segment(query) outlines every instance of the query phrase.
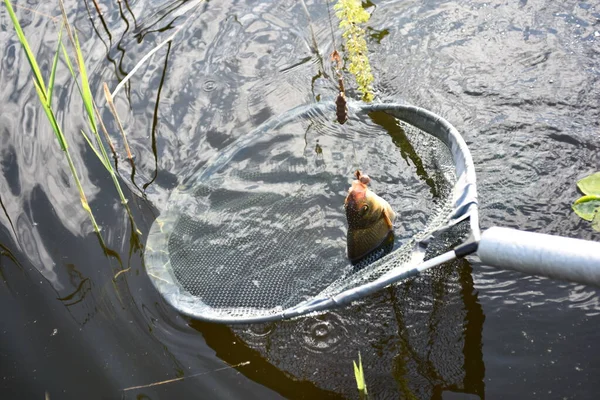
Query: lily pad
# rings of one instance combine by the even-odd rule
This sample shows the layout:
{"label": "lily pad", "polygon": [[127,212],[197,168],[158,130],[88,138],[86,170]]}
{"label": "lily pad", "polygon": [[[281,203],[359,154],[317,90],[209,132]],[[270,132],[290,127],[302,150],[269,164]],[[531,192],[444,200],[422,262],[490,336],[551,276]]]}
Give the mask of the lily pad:
{"label": "lily pad", "polygon": [[577,185],[582,192],[586,195],[591,195],[600,196],[600,171],[590,175],[578,181]]}
{"label": "lily pad", "polygon": [[600,196],[592,195],[587,195],[580,198],[573,203],[572,207],[575,213],[582,218],[588,221],[594,220],[595,214],[600,214]]}

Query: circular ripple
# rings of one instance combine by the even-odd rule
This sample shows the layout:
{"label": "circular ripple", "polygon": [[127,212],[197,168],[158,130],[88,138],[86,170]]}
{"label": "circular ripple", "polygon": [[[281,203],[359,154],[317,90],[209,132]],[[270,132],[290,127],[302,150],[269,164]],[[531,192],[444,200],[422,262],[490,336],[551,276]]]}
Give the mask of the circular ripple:
{"label": "circular ripple", "polygon": [[202,84],[202,88],[205,92],[209,92],[214,91],[217,87],[217,82],[213,80],[207,80]]}
{"label": "circular ripple", "polygon": [[231,327],[232,331],[246,344],[251,348],[256,349],[266,348],[270,339],[277,335],[276,324],[270,323],[259,323],[255,324],[243,325]]}
{"label": "circular ripple", "polygon": [[304,349],[316,353],[328,353],[333,351],[342,343],[348,343],[349,334],[342,319],[339,315],[333,313],[329,313],[319,316],[305,318],[297,327],[295,334],[295,338]]}

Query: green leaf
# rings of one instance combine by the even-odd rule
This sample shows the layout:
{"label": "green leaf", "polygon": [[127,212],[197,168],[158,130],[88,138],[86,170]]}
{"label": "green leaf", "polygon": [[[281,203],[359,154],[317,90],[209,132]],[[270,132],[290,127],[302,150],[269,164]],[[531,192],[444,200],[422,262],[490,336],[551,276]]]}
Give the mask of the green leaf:
{"label": "green leaf", "polygon": [[41,95],[40,97],[45,104],[47,98],[47,94],[42,75],[34,55],[23,32],[19,22],[9,0],[5,0],[5,4],[13,24],[19,40],[25,52],[33,73],[35,81],[40,89]]}
{"label": "green leaf", "polygon": [[595,212],[597,214],[600,209],[600,196],[591,195],[587,195],[580,198],[573,203],[572,207],[575,213],[582,218],[588,221],[593,221]]}
{"label": "green leaf", "polygon": [[364,374],[360,352],[359,353],[359,361],[358,366],[354,360],[353,362],[354,372],[358,390],[366,395],[367,393],[366,383],[364,378]]}
{"label": "green leaf", "polygon": [[65,61],[70,72],[72,77],[76,80],[77,78],[69,56],[64,45],[64,44],[61,43],[62,51],[63,51],[63,55],[65,59]]}
{"label": "green leaf", "polygon": [[358,389],[361,390],[362,383],[361,378],[360,371],[355,361],[353,361],[353,366],[354,370],[355,380],[356,380]]}
{"label": "green leaf", "polygon": [[90,88],[87,74],[81,49],[76,31],[74,34],[75,42],[75,49],[82,82],[82,95],[85,108],[87,112],[91,128],[93,132],[97,132],[97,127],[92,103],[93,99]]}
{"label": "green leaf", "polygon": [[593,195],[600,196],[600,171],[590,175],[580,180],[577,184],[580,190],[586,195]]}
{"label": "green leaf", "polygon": [[89,138],[85,133],[83,130],[80,130],[81,135],[82,135],[88,144],[91,149],[92,149],[94,153],[106,169],[110,169],[106,166],[105,160],[99,152],[95,147]]}
{"label": "green leaf", "polygon": [[45,101],[43,96],[42,90],[39,86],[36,80],[34,78],[33,82],[36,90],[41,101],[42,106],[45,112],[60,145],[62,150],[66,150],[66,145],[64,141],[64,138],[55,118],[54,114],[51,108]]}
{"label": "green leaf", "polygon": [[58,45],[54,57],[51,73],[48,84],[48,97],[47,102],[50,107],[52,103],[52,95],[54,86],[55,78],[58,62],[63,31],[62,26],[59,32]]}

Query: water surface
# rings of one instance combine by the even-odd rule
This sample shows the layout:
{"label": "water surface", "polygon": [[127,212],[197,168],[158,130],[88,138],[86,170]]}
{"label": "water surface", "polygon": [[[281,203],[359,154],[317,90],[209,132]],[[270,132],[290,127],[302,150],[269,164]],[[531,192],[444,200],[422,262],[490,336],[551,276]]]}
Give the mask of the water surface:
{"label": "water surface", "polygon": [[[67,9],[81,35],[95,98],[102,104],[102,82],[113,89],[153,47],[175,33],[173,41],[149,57],[115,99],[135,156],[135,172],[128,167],[119,135],[112,135],[119,149],[119,171],[142,236],[138,241],[106,173],[77,132],[87,127],[74,85],[63,63],[60,67],[55,100],[89,199],[102,227],[108,251],[99,246],[33,88],[27,63],[4,8],[0,12],[0,89],[1,97],[0,132],[0,256],[2,320],[0,324],[0,390],[3,398],[80,398],[89,395],[106,398],[343,398],[356,396],[350,361],[361,351],[369,389],[375,398],[499,398],[596,398],[600,368],[597,331],[599,310],[597,289],[488,268],[473,260],[446,265],[424,277],[365,299],[352,307],[288,322],[231,328],[190,320],[166,305],[149,282],[142,261],[144,238],[175,185],[236,139],[269,118],[302,104],[333,99],[337,92],[326,56],[334,49],[325,3],[307,1],[308,18],[300,2],[100,1],[96,10],[94,2],[67,2]],[[410,102],[444,116],[464,135],[477,166],[482,227],[495,225],[596,240],[600,237],[569,209],[578,196],[575,181],[598,169],[600,11],[594,2],[516,1],[406,1],[368,2],[370,54],[378,100]],[[17,1],[18,16],[45,71],[56,47],[58,11],[53,4]],[[118,132],[107,109],[101,110],[110,132]],[[184,379],[153,386],[147,385],[177,378]]]}

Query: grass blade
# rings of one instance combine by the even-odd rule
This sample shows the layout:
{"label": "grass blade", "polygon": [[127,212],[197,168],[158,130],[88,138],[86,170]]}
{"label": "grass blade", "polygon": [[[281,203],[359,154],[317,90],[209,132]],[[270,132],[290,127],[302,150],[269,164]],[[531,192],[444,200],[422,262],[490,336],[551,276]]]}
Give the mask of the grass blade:
{"label": "grass blade", "polygon": [[[67,16],[63,1],[59,0],[59,4],[67,34],[76,53],[75,58],[81,78],[81,85],[77,84],[79,92],[85,107],[92,132],[94,135],[100,151],[94,147],[88,137],[84,134],[85,139],[92,148],[94,152],[110,175],[121,200],[134,225],[136,233],[140,233],[136,227],[127,201],[121,188],[116,174],[111,164],[104,145],[99,134],[94,112],[97,110],[92,95],[83,56],[77,35],[71,28]],[[70,61],[66,48],[62,45],[64,56],[71,74],[76,82],[78,82],[76,76],[73,66]],[[99,115],[98,118],[105,134],[108,142],[114,155],[114,147]]]}
{"label": "grass blade", "polygon": [[23,32],[19,22],[15,13],[9,0],[5,0],[5,4],[17,34],[19,40],[26,54],[29,63],[33,72],[35,81],[40,89],[43,96],[44,102],[46,102],[47,96],[46,88],[43,79],[41,72],[34,55]]}
{"label": "grass blade", "polygon": [[106,99],[110,109],[117,123],[119,129],[122,135],[124,144],[127,154],[129,161],[132,162],[133,158],[126,136],[124,129],[119,117],[110,92],[106,83],[104,83],[103,86]]}
{"label": "grass blade", "polygon": [[62,50],[63,52],[63,56],[70,72],[75,81],[77,80],[77,78],[69,56],[64,45],[64,44],[61,43]]}
{"label": "grass blade", "polygon": [[88,144],[102,164],[103,164],[104,168],[110,171],[112,168],[111,166],[107,166],[105,161],[103,157],[94,146],[88,136],[81,130],[80,132]]}
{"label": "grass blade", "polygon": [[105,136],[107,142],[111,150],[113,157],[117,158],[116,151],[116,150],[112,141],[105,126],[98,110],[96,104],[94,104],[94,109],[100,125],[101,129],[103,132]]}
{"label": "grass blade", "polygon": [[33,72],[33,76],[39,87],[43,96],[44,102],[47,98],[46,87],[44,84],[44,79],[42,78],[42,74],[39,67],[34,55],[24,34],[16,14],[11,5],[9,0],[4,0],[4,4],[5,4],[13,24],[17,32],[17,36],[22,45],[30,65]]}
{"label": "grass blade", "polygon": [[50,105],[45,102],[44,101],[42,90],[39,86],[35,80],[33,82],[39,97],[40,97],[40,101],[50,123],[61,148],[61,150],[66,151],[68,146],[65,139],[61,129],[56,120],[54,113],[51,108]]}
{"label": "grass blade", "polygon": [[[76,31],[72,30],[69,22],[67,16],[63,1],[59,0],[59,4],[63,18],[63,23],[66,28],[68,36],[75,50],[75,57],[81,78],[81,96],[87,113],[90,126],[93,132],[97,132],[97,125],[95,119],[93,108],[93,99],[90,88],[87,72],[85,66],[83,55]],[[72,75],[75,76],[72,66],[68,66]],[[66,50],[63,50],[66,56]]]}
{"label": "grass blade", "polygon": [[84,104],[85,109],[86,109],[91,127],[94,132],[97,132],[97,127],[92,103],[93,101],[88,78],[84,62],[82,53],[77,34],[75,33],[74,37],[75,39],[75,48],[78,66],[81,77],[82,85],[82,96]]}
{"label": "grass blade", "polygon": [[52,103],[52,97],[55,79],[59,56],[61,43],[62,43],[62,35],[63,31],[62,26],[59,32],[58,44],[57,49],[54,56],[51,72],[48,84],[48,97],[47,102],[50,107]]}
{"label": "grass blade", "polygon": [[354,373],[358,391],[361,398],[368,396],[367,390],[362,363],[360,352],[359,353],[359,360],[358,365],[353,361]]}

